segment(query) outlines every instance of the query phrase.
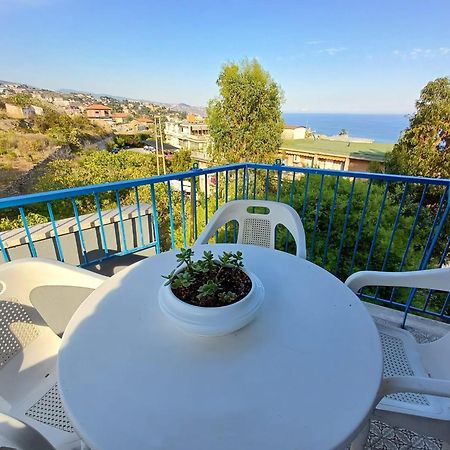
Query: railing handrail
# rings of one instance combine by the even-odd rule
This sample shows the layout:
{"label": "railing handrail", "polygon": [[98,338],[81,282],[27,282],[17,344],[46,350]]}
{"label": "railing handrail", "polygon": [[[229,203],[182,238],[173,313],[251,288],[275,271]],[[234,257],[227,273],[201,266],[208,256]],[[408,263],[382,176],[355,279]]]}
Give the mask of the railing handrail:
{"label": "railing handrail", "polygon": [[377,173],[349,171],[326,169],[307,167],[303,167],[287,166],[279,164],[269,165],[271,164],[251,163],[246,163],[246,168],[256,169],[275,170],[300,173],[321,174],[343,177],[341,176],[350,177],[361,178],[376,180],[399,182],[412,182],[420,184],[428,184],[450,186],[450,179],[441,178],[419,177],[415,176]]}
{"label": "railing handrail", "polygon": [[0,209],[12,207],[17,207],[42,202],[54,201],[55,200],[99,193],[106,191],[113,191],[175,180],[179,180],[189,178],[193,176],[193,172],[197,173],[208,174],[231,170],[250,169],[273,170],[300,173],[351,177],[373,180],[400,182],[413,182],[419,184],[425,184],[450,186],[450,179],[443,179],[390,174],[348,171],[325,169],[304,167],[286,166],[279,164],[272,164],[252,163],[246,162],[200,169],[195,168],[185,172],[180,172],[143,178],[112,182],[36,193],[0,198]]}
{"label": "railing handrail", "polygon": [[246,163],[220,166],[206,169],[194,168],[189,171],[184,172],[180,172],[143,178],[112,182],[50,191],[2,198],[0,200],[0,209],[12,207],[18,207],[43,202],[47,202],[62,199],[73,198],[78,196],[89,195],[106,191],[114,191],[175,180],[187,179],[200,173],[207,174],[246,168]]}

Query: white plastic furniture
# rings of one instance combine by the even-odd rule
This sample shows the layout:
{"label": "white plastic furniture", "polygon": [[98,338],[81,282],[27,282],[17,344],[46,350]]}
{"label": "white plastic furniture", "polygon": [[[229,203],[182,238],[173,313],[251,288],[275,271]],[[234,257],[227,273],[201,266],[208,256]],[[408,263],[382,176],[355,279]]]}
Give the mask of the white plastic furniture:
{"label": "white plastic furniture", "polygon": [[[207,244],[209,240],[219,228],[232,221],[237,221],[239,226],[238,230],[237,243],[257,245],[270,248],[275,248],[275,229],[278,224],[284,225],[294,238],[296,245],[296,255],[302,258],[306,259],[306,245],[305,234],[301,219],[296,211],[290,206],[286,204],[272,201],[252,200],[234,200],[222,205],[214,214],[203,231],[197,239],[194,245]],[[265,214],[253,211],[254,208],[262,208],[266,208],[269,213]]]}
{"label": "white plastic furniture", "polygon": [[[379,403],[374,414],[377,418],[386,423],[416,431],[421,434],[434,436],[450,444],[450,333],[431,343],[419,344],[409,332],[403,329],[385,326],[379,326],[384,356],[384,380]],[[430,289],[450,292],[450,268],[397,273],[375,272],[368,271],[355,273],[347,279],[346,285],[356,293],[364,286],[392,286]]]}
{"label": "white plastic furniture", "polygon": [[27,424],[4,414],[0,414],[0,449],[5,448],[13,448],[19,450],[55,450],[55,448],[37,431]]}
{"label": "white plastic furniture", "polygon": [[[42,435],[58,450],[80,449],[80,441],[65,413],[58,394],[56,367],[57,355],[61,340],[49,327],[32,303],[33,293],[42,286],[88,288],[92,291],[104,282],[105,277],[58,262],[37,258],[28,258],[0,265],[0,412],[11,417],[11,421],[7,420],[6,416],[2,416],[2,427],[0,427],[0,444],[1,442],[1,430],[8,426],[16,427],[15,419],[22,422]],[[54,301],[55,308],[63,305],[64,297]]]}
{"label": "white plastic furniture", "polygon": [[66,411],[86,445],[95,450],[121,450],[125,449],[216,450],[244,449],[249,450],[297,449],[320,450],[343,449],[353,440],[372,412],[382,378],[382,350],[377,330],[363,303],[334,276],[306,260],[287,253],[253,245],[214,244],[195,247],[195,259],[210,249],[216,256],[225,251],[242,251],[245,267],[259,278],[264,286],[265,298],[254,320],[236,332],[218,337],[203,337],[185,333],[164,315],[158,305],[158,291],[164,280],[160,275],[169,273],[176,264],[176,250],[159,254],[139,262],[108,279],[80,306],[67,327],[58,358],[59,387]]}

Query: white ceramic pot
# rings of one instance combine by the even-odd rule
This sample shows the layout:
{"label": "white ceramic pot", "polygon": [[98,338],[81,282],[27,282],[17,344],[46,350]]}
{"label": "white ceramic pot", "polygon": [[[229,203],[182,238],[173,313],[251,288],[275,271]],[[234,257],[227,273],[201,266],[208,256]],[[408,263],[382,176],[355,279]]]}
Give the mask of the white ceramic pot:
{"label": "white ceramic pot", "polygon": [[191,305],[177,298],[173,293],[170,284],[166,286],[162,285],[159,291],[159,304],[162,311],[174,324],[186,332],[202,336],[219,336],[231,333],[247,325],[255,316],[262,303],[264,296],[264,289],[260,280],[251,272],[245,271],[252,283],[252,287],[247,296],[235,303],[229,305],[217,307],[206,307]]}

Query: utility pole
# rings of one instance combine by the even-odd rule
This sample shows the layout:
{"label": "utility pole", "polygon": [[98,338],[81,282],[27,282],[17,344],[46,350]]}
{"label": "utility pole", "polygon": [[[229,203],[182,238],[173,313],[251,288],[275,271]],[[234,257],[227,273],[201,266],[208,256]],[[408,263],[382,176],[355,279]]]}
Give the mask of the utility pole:
{"label": "utility pole", "polygon": [[161,116],[155,116],[154,120],[155,142],[156,159],[157,165],[157,174],[160,175],[160,157],[162,163],[163,173],[166,174],[166,167],[163,137],[161,120]]}

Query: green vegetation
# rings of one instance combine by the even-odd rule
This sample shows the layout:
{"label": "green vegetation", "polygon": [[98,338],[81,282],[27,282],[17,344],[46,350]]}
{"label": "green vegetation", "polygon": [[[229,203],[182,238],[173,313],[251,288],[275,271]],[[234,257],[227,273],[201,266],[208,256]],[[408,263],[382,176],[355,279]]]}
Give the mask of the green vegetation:
{"label": "green vegetation", "polygon": [[[364,179],[355,182],[340,258],[339,253],[344,227],[345,215],[350,199],[350,193],[352,189],[352,181],[341,177],[337,189],[336,204],[327,244],[328,229],[336,185],[336,177],[324,177],[319,212],[317,206],[320,193],[321,175],[310,175],[308,183],[308,192],[303,220],[307,241],[308,259],[324,267],[331,272],[335,272],[341,279],[345,279],[351,272],[365,269],[367,264],[369,269],[381,269],[389,243],[399,206],[395,190],[388,194],[380,221],[376,240],[370,261],[368,259],[385,188],[384,184],[372,184],[369,199],[362,224],[361,217],[369,185]],[[415,197],[411,196],[405,204],[389,254],[386,270],[398,270],[407,245],[408,239],[413,223],[417,204]],[[425,210],[422,214],[407,256],[404,262],[404,270],[416,268],[422,255],[421,250],[425,244],[432,212]],[[306,189],[306,177],[295,182],[293,207],[302,215]],[[287,182],[280,195],[282,201],[289,204],[291,187]],[[285,245],[285,236],[282,232],[277,242],[280,249]],[[361,230],[356,253],[354,251],[359,229]],[[289,247],[294,251],[292,242]],[[272,193],[271,199],[276,199]]]}
{"label": "green vegetation", "polygon": [[444,77],[429,82],[421,92],[420,97],[416,104],[416,113],[411,117],[409,127],[405,131],[387,159],[387,168],[388,172],[419,176],[442,178],[450,178],[450,78]]}
{"label": "green vegetation", "polygon": [[155,138],[153,132],[146,132],[148,133],[126,134],[119,134],[115,135],[112,141],[107,145],[108,149],[116,148],[121,149],[128,147],[142,147],[147,140]]}
{"label": "green vegetation", "polygon": [[221,97],[209,101],[206,119],[213,144],[208,151],[213,161],[220,164],[246,161],[261,162],[269,162],[273,161],[281,143],[281,135],[283,128],[283,121],[281,115],[282,92],[280,88],[256,60],[250,61],[246,60],[240,63],[232,63],[224,65],[217,81]]}
{"label": "green vegetation", "polygon": [[58,160],[50,163],[47,168],[45,175],[41,178],[35,188],[37,192],[69,188],[132,179],[148,177],[152,176],[156,174],[156,158],[153,154],[146,155],[125,151],[115,154],[104,151],[92,151],[83,153],[80,157],[72,160]]}
{"label": "green vegetation", "polygon": [[[34,188],[36,192],[55,190],[125,180],[155,176],[157,172],[155,155],[122,151],[116,154],[91,148],[84,151],[74,158],[69,160],[57,160],[49,163],[44,174],[39,180]],[[45,223],[50,220],[46,206],[40,204],[27,209],[27,219],[30,226],[40,223]],[[169,171],[180,171],[189,170],[192,165],[188,151],[178,153],[172,160],[167,160],[167,167]],[[23,227],[22,222],[16,210],[4,210],[0,222],[0,231]],[[54,201],[53,208],[55,219],[60,219],[74,216],[74,211],[70,200]],[[96,210],[95,199],[92,195],[76,199],[77,208],[80,214],[90,213]],[[101,209],[112,209],[117,207],[115,192],[108,192],[100,195]],[[136,203],[134,190],[130,189],[119,192],[122,205],[127,205]],[[165,186],[157,185],[158,198],[162,209],[167,208],[167,192]],[[138,189],[141,202],[150,203],[150,196],[148,187]],[[174,191],[173,196],[174,201],[179,203],[179,193]],[[164,221],[164,214],[160,216]]]}
{"label": "green vegetation", "polygon": [[68,145],[71,149],[76,150],[81,148],[83,141],[106,136],[106,132],[96,125],[92,123],[84,116],[71,116],[60,113],[49,107],[45,107],[42,115],[38,116],[34,119],[33,128],[34,130],[51,138],[54,143],[58,145]]}
{"label": "green vegetation", "polygon": [[350,156],[370,159],[376,161],[384,161],[386,155],[393,150],[393,144],[371,143],[350,143],[343,141],[337,141],[321,139],[299,139],[297,140],[283,140],[281,147],[301,150],[312,152],[319,152],[346,156]]}
{"label": "green vegetation", "polygon": [[191,154],[190,150],[186,149],[182,149],[174,153],[171,159],[167,161],[168,167],[169,167],[169,171],[173,173],[186,171],[192,169],[192,163]]}
{"label": "green vegetation", "polygon": [[7,97],[4,101],[5,103],[9,103],[17,106],[24,107],[31,105],[32,103],[36,105],[37,106],[41,106],[39,101],[33,99],[32,95],[28,93],[20,93],[13,96]]}

